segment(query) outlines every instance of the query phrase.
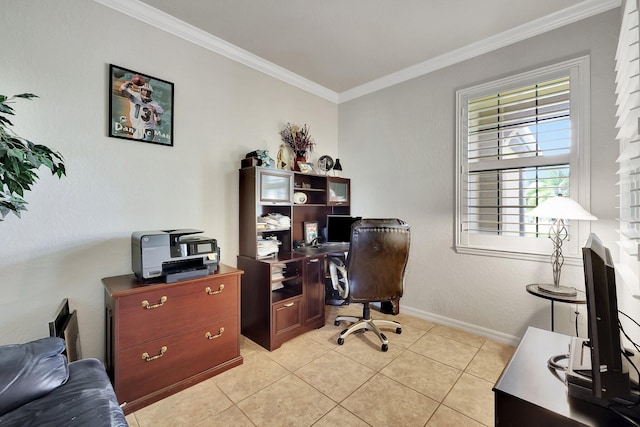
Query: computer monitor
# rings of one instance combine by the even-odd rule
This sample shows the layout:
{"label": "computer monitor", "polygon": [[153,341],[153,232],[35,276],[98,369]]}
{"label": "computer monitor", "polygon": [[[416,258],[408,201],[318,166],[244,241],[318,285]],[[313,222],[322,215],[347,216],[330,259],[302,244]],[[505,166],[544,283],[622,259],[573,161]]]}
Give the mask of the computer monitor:
{"label": "computer monitor", "polygon": [[[588,340],[577,338],[572,339],[570,354],[570,368],[566,375],[570,395],[577,398],[594,402],[604,406],[609,406],[615,402],[635,402],[638,398],[636,394],[632,394],[627,359],[623,359],[623,348],[620,335],[616,288],[615,272],[610,251],[606,248],[595,234],[591,234],[582,250],[584,269],[587,308]],[[575,368],[579,363],[575,361],[579,358],[584,359],[586,363],[582,369]]]}
{"label": "computer monitor", "polygon": [[327,215],[327,242],[338,243],[346,243],[350,242],[351,236],[351,225],[362,218],[360,217],[354,217],[346,215]]}

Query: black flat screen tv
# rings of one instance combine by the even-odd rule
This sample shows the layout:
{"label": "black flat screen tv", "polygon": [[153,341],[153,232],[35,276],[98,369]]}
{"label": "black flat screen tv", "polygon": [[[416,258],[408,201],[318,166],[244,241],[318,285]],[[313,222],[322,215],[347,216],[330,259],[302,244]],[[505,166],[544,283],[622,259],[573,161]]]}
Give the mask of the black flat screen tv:
{"label": "black flat screen tv", "polygon": [[346,215],[327,215],[327,242],[336,243],[349,243],[351,239],[351,225],[363,217],[354,217]]}
{"label": "black flat screen tv", "polygon": [[623,355],[619,325],[615,272],[611,255],[609,249],[605,247],[595,234],[591,234],[582,250],[584,269],[586,298],[587,302],[588,340],[583,344],[590,348],[591,362],[591,372],[587,374],[591,379],[591,386],[592,396],[597,400],[610,401],[614,399],[630,400],[631,396],[629,373]]}

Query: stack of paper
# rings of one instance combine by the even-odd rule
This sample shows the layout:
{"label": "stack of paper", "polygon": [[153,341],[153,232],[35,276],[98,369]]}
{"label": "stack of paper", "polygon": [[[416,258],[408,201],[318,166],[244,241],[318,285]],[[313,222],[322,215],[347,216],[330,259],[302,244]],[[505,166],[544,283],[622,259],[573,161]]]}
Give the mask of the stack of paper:
{"label": "stack of paper", "polygon": [[280,263],[278,264],[273,264],[271,267],[272,291],[284,288],[282,281],[285,277],[284,273],[286,272],[286,264]]}
{"label": "stack of paper", "polygon": [[261,227],[269,229],[287,229],[291,227],[291,219],[287,216],[277,213],[273,213],[260,217],[257,221],[258,229],[261,229]]}
{"label": "stack of paper", "polygon": [[275,236],[264,239],[261,236],[257,238],[257,257],[262,258],[270,256],[278,253],[281,242],[276,239]]}
{"label": "stack of paper", "polygon": [[274,264],[271,266],[272,280],[279,280],[284,279],[284,273],[286,270],[286,264],[280,263],[278,264]]}

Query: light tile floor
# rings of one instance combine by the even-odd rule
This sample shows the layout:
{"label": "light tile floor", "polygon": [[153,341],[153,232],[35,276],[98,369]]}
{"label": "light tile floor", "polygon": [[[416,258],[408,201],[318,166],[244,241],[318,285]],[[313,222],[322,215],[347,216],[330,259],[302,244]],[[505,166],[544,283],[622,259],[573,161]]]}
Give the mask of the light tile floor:
{"label": "light tile floor", "polygon": [[342,347],[336,343],[339,332],[345,328],[344,323],[337,327],[333,323],[337,314],[361,315],[362,304],[338,307],[326,306],[326,326],[291,340],[271,353],[243,336],[240,350],[245,362],[241,365],[128,415],[127,420],[131,427],[166,426],[303,426],[327,427],[338,426],[494,426],[494,400],[492,388],[515,348],[462,331],[403,314],[388,316],[372,310],[373,318],[391,318],[403,324],[400,336],[391,330],[386,332],[389,342],[389,350],[382,353],[377,337],[371,332],[354,334],[346,338]]}

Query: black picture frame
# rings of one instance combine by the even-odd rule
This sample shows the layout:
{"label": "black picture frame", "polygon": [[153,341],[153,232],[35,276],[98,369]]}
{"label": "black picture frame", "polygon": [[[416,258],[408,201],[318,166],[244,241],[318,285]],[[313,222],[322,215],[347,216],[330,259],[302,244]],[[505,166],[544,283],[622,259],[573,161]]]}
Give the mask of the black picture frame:
{"label": "black picture frame", "polygon": [[81,359],[82,355],[77,315],[77,311],[70,312],[68,298],[64,298],[54,315],[49,324],[49,328],[50,336],[65,339],[65,349],[62,353],[66,355],[69,362]]}
{"label": "black picture frame", "polygon": [[77,310],[73,310],[70,316],[68,323],[63,331],[65,343],[65,354],[69,362],[80,360],[82,356],[78,322]]}
{"label": "black picture frame", "polygon": [[64,298],[52,318],[49,322],[49,331],[51,337],[62,337],[64,329],[69,321],[70,315],[70,310],[69,305],[68,298]]}
{"label": "black picture frame", "polygon": [[305,244],[311,244],[313,240],[319,237],[318,230],[318,221],[306,221],[303,223],[304,229],[304,236]]}
{"label": "black picture frame", "polygon": [[173,122],[174,84],[170,82],[136,71],[110,64],[109,69],[109,137],[138,141],[167,146],[173,146]]}

